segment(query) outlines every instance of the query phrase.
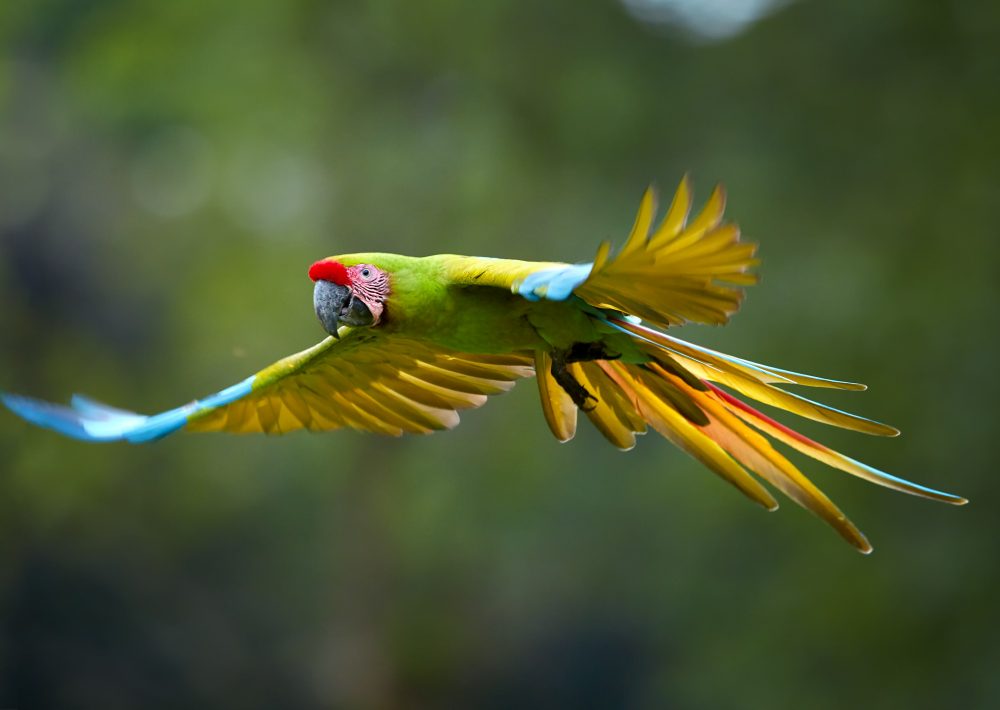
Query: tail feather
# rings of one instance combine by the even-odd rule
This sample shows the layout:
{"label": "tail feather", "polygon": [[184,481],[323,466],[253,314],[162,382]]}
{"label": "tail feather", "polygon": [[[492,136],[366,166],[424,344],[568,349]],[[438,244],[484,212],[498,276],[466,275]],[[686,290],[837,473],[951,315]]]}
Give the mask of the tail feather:
{"label": "tail feather", "polygon": [[731,412],[773,438],[814,459],[868,481],[900,492],[956,505],[963,505],[969,502],[965,498],[923,486],[889,474],[839,453],[779,423],[726,392],[713,386],[717,396]]}
{"label": "tail feather", "polygon": [[[635,434],[638,429],[633,427],[633,421],[637,422],[634,426],[645,429],[644,425],[635,413],[633,407],[614,392],[603,371],[597,366],[590,363],[573,363],[568,366],[570,372],[584,388],[596,396],[596,401],[592,407],[583,409],[585,414],[599,431],[614,445],[621,450],[629,450],[635,446]],[[626,408],[633,410],[630,417]]]}
{"label": "tail feather", "polygon": [[814,378],[799,377],[800,382],[778,375],[768,368],[737,358],[730,358],[704,348],[699,348],[664,333],[616,318],[611,318],[607,321],[613,326],[679,357],[684,367],[703,380],[724,384],[753,399],[820,422],[875,435],[896,436],[900,433],[896,428],[813,401],[774,386],[779,376],[786,384],[801,384],[805,380]]}
{"label": "tail feather", "polygon": [[610,376],[608,363],[604,361],[580,363],[587,374],[588,380],[596,386],[598,397],[609,403],[621,423],[636,434],[645,434],[647,430],[647,424],[644,418],[640,415],[631,401],[621,390]]}
{"label": "tail feather", "polygon": [[739,461],[773,485],[802,507],[812,512],[830,525],[847,541],[864,554],[872,552],[872,546],[861,532],[831,500],[808,479],[786,458],[774,449],[766,438],[745,424],[714,397],[714,393],[697,393],[698,400],[708,414],[711,423],[703,430]]}
{"label": "tail feather", "polygon": [[677,385],[660,363],[651,363],[635,372],[635,376],[639,378],[647,388],[664,399],[677,409],[686,419],[697,426],[706,426],[709,422],[706,415],[689,392],[690,386],[683,386],[683,381]]}
{"label": "tail feather", "polygon": [[[960,505],[967,500],[892,476],[830,449],[773,420],[720,387],[724,385],[745,396],[816,421],[872,434],[897,435],[897,429],[795,395],[776,385],[798,385],[853,390],[864,389],[863,385],[800,374],[751,362],[687,343],[655,330],[616,317],[606,317],[606,323],[632,336],[651,359],[644,363],[603,360],[570,364],[570,372],[597,400],[594,408],[584,412],[607,439],[622,449],[631,448],[647,424],[753,500],[771,510],[778,508],[776,500],[751,472],[821,519],[865,555],[873,550],[867,539],[837,506],[792,463],[772,446],[771,440],[778,441],[814,459],[874,483],[909,494]],[[552,403],[572,408],[572,403],[553,395],[561,390],[554,380],[539,384],[546,417],[557,436],[567,414]],[[549,373],[547,355],[535,358],[540,378]]]}
{"label": "tail feather", "polygon": [[726,354],[675,338],[667,334],[620,318],[610,317],[606,321],[617,329],[626,331],[634,337],[651,342],[661,349],[682,357],[687,361],[694,361],[716,369],[739,372],[766,384],[793,384],[813,387],[857,391],[863,391],[867,389],[866,385],[854,382],[825,378],[804,374],[754,362]]}
{"label": "tail feather", "polygon": [[834,408],[739,374],[723,372],[703,367],[699,362],[684,363],[697,375],[706,381],[719,383],[730,387],[743,395],[762,403],[767,404],[818,422],[868,434],[893,437],[899,435],[899,430],[889,425]]}
{"label": "tail feather", "polygon": [[789,380],[793,384],[812,387],[844,390],[853,391],[864,391],[868,388],[865,384],[819,377],[795,372],[770,366],[759,366],[776,376]]}
{"label": "tail feather", "polygon": [[686,419],[673,407],[645,385],[636,374],[637,368],[617,362],[611,362],[610,369],[613,379],[632,401],[636,409],[657,432],[701,462],[718,475],[733,485],[752,500],[771,511],[779,507],[774,497],[714,440]]}

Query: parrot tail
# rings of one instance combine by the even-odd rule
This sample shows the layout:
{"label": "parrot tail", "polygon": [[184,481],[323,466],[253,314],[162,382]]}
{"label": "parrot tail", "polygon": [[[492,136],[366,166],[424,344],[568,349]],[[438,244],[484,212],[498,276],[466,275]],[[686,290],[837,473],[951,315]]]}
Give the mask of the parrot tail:
{"label": "parrot tail", "polygon": [[642,343],[651,360],[638,365],[614,360],[598,360],[568,364],[571,374],[593,397],[586,407],[578,407],[552,376],[550,355],[536,354],[536,371],[544,415],[554,435],[562,442],[573,438],[579,408],[612,444],[625,451],[635,445],[635,435],[652,428],[768,510],[779,507],[775,499],[750,471],[831,525],[845,539],[866,555],[872,546],[845,514],[769,442],[768,436],[808,456],[863,479],[905,493],[959,505],[967,500],[898,478],[850,458],[784,426],[723,389],[719,384],[747,397],[820,422],[876,435],[897,436],[896,428],[814,402],[775,386],[792,384],[861,391],[865,385],[804,375],[758,364],[697,346],[623,319],[611,317],[606,322]]}

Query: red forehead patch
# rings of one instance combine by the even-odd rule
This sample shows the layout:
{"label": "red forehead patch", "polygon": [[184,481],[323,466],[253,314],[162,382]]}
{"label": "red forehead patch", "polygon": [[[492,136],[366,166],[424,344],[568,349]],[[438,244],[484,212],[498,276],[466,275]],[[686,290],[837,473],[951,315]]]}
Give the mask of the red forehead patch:
{"label": "red forehead patch", "polygon": [[312,281],[325,280],[343,286],[351,286],[351,280],[346,268],[343,264],[335,261],[321,260],[311,265],[308,272],[309,277]]}

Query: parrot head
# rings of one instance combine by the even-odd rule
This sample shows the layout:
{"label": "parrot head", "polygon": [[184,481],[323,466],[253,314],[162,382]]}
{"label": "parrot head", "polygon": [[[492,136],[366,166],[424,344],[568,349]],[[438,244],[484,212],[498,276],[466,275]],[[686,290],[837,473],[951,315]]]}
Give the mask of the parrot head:
{"label": "parrot head", "polygon": [[314,305],[315,311],[325,331],[336,338],[339,324],[353,326],[374,326],[380,322],[389,293],[389,274],[372,264],[361,263],[348,266],[334,259],[325,259],[315,262],[309,269],[309,277],[315,282],[314,293]]}

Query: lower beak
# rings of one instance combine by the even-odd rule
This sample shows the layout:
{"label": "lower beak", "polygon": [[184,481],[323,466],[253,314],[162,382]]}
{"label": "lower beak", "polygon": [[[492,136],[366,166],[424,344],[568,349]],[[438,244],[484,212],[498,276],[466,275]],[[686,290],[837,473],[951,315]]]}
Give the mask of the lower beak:
{"label": "lower beak", "polygon": [[375,320],[370,310],[363,301],[354,296],[350,288],[324,280],[317,280],[314,290],[314,309],[325,331],[334,337],[338,337],[338,328],[341,323],[352,326],[366,326],[373,325]]}
{"label": "lower beak", "polygon": [[361,300],[352,294],[352,295],[341,316],[341,321],[348,325],[357,326],[369,326],[375,324],[375,318],[366,304]]}

